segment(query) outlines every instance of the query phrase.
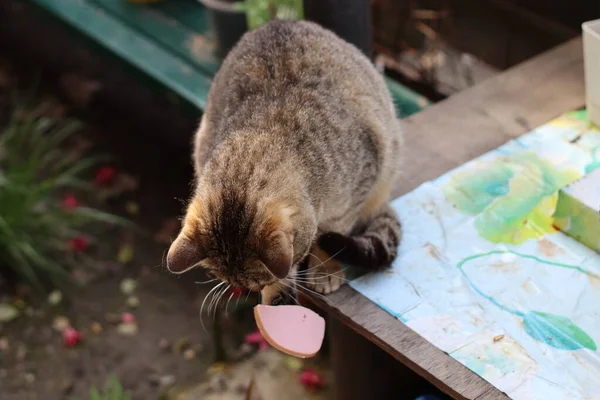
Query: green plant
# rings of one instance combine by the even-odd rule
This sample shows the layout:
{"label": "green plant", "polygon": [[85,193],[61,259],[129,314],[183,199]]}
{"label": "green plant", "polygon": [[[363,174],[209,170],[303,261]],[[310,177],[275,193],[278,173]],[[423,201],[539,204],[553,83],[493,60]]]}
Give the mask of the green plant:
{"label": "green plant", "polygon": [[303,0],[246,0],[238,4],[239,8],[247,13],[248,26],[251,30],[258,27],[276,18],[283,19],[291,19],[295,20],[303,18]]}
{"label": "green plant", "polygon": [[16,278],[42,290],[50,283],[64,283],[69,276],[69,267],[82,261],[82,256],[76,254],[91,238],[87,229],[94,223],[122,224],[125,220],[91,207],[79,206],[74,193],[91,192],[92,186],[81,178],[84,173],[99,162],[101,158],[79,158],[64,148],[70,136],[80,129],[80,122],[63,118],[47,118],[35,110],[20,107],[15,110],[9,123],[0,133],[0,274],[11,279]]}
{"label": "green plant", "polygon": [[132,397],[126,393],[116,376],[112,376],[109,380],[105,386],[105,388],[101,393],[96,387],[92,387],[90,391],[90,400],[132,400]]}

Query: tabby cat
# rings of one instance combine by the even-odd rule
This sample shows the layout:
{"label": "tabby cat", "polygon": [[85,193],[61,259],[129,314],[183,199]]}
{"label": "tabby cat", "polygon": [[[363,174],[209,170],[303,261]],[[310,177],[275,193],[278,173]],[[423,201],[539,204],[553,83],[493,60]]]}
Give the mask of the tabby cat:
{"label": "tabby cat", "polygon": [[[382,77],[360,51],[331,32],[309,22],[274,21],[245,35],[225,59],[210,88],[207,104],[194,144],[195,190],[187,208],[181,231],[168,252],[167,266],[172,273],[181,273],[198,266],[206,268],[210,274],[232,285],[262,292],[263,303],[273,304],[297,282],[303,282],[313,290],[326,294],[337,289],[345,281],[341,262],[372,269],[389,265],[395,257],[401,234],[399,222],[389,205],[390,189],[399,169],[402,135],[391,97]],[[307,268],[298,273],[298,267],[306,259]]]}

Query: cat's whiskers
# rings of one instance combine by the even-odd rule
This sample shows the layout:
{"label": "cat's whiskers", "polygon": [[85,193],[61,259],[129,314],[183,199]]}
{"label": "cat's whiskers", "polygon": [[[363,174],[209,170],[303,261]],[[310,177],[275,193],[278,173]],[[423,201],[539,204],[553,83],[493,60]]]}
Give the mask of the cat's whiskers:
{"label": "cat's whiskers", "polygon": [[316,256],[311,253],[307,253],[310,255],[312,255],[320,261],[321,263],[313,267],[307,269],[303,271],[298,271],[298,273],[306,273],[310,271],[320,267],[326,263],[331,260],[338,255],[344,250],[345,250],[345,247],[341,249],[333,255],[324,261],[322,261]]}
{"label": "cat's whiskers", "polygon": [[234,292],[232,291],[226,303],[225,308],[226,318],[228,315],[228,307],[231,300],[234,294]]}
{"label": "cat's whiskers", "polygon": [[220,283],[214,286],[205,296],[201,305],[200,312],[200,316],[201,324],[205,332],[207,330],[204,324],[202,316],[203,316],[202,311],[203,313],[203,308],[207,299],[211,294],[214,291],[218,288],[225,284],[224,280],[223,282]]}
{"label": "cat's whiskers", "polygon": [[302,285],[296,285],[297,290],[301,290],[305,291],[305,294],[309,294],[314,295],[323,299],[326,303],[330,304],[330,301],[324,295],[317,292],[306,287]]}
{"label": "cat's whiskers", "polygon": [[[226,292],[231,286],[231,284],[225,287],[219,291],[213,296],[214,298],[212,304],[212,310],[213,316],[215,316],[218,308],[219,303],[223,296]],[[211,305],[209,305],[209,317],[211,313]]]}
{"label": "cat's whiskers", "polygon": [[213,282],[217,280],[218,280],[218,278],[214,278],[206,281],[195,281],[196,284],[205,284]]}

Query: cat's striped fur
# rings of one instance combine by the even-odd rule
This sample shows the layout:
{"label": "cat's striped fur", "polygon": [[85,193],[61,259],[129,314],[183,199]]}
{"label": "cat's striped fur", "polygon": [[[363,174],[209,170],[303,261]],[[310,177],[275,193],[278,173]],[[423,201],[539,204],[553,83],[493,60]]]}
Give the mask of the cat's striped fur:
{"label": "cat's striped fur", "polygon": [[196,187],[185,217],[181,233],[171,247],[168,256],[168,268],[174,272],[181,272],[199,264],[208,268],[212,274],[232,284],[263,291],[265,302],[269,302],[297,273],[296,266],[308,256],[308,269],[301,279],[314,289],[324,293],[334,290],[344,281],[338,260],[368,268],[387,266],[394,258],[400,237],[400,224],[388,204],[391,186],[398,173],[402,142],[400,125],[390,95],[382,77],[360,51],[328,31],[310,22],[275,21],[246,34],[226,58],[211,87],[206,108],[195,142]]}

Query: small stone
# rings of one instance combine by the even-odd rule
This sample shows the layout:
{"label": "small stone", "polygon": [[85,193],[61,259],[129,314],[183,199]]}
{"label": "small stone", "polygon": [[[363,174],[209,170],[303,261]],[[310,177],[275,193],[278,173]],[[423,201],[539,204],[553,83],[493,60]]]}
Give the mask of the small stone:
{"label": "small stone", "polygon": [[128,307],[132,308],[136,308],[139,306],[140,302],[137,296],[129,296],[127,299],[126,303]]}
{"label": "small stone", "polygon": [[62,301],[63,296],[61,291],[59,290],[53,290],[49,295],[47,300],[50,305],[55,306],[61,303]]}
{"label": "small stone", "polygon": [[295,357],[285,357],[285,362],[287,367],[292,371],[297,372],[301,371],[304,367],[304,363],[299,359]]}
{"label": "small stone", "polygon": [[137,286],[137,282],[133,279],[129,278],[126,278],[121,282],[120,287],[121,292],[125,295],[131,295],[135,290]]}
{"label": "small stone", "polygon": [[62,382],[61,386],[61,390],[62,394],[66,396],[70,395],[73,391],[74,387],[74,382],[71,380],[67,378]]}
{"label": "small stone", "polygon": [[19,345],[17,349],[15,357],[18,362],[23,362],[27,354],[27,348],[23,345]]}
{"label": "small stone", "polygon": [[136,215],[139,214],[139,205],[138,203],[133,201],[130,201],[125,204],[125,208],[128,213],[132,215]]}
{"label": "small stone", "polygon": [[59,332],[63,331],[71,326],[70,323],[69,319],[63,316],[56,316],[54,320],[52,325],[55,330]]}
{"label": "small stone", "polygon": [[26,304],[24,300],[20,298],[16,298],[14,301],[14,305],[19,309],[23,309],[25,308]]}
{"label": "small stone", "polygon": [[100,323],[96,322],[93,322],[91,325],[91,330],[94,334],[98,334],[102,332],[103,329]]}
{"label": "small stone", "polygon": [[161,338],[158,343],[158,345],[159,349],[163,351],[167,350],[170,346],[170,345],[169,341],[165,338]]}
{"label": "small stone", "polygon": [[14,306],[10,304],[4,303],[0,303],[0,322],[8,322],[12,321],[18,317],[20,313],[17,307]]}
{"label": "small stone", "polygon": [[195,350],[190,348],[184,351],[183,354],[184,359],[189,360],[187,361],[194,359],[196,356],[196,352]]}
{"label": "small stone", "polygon": [[119,334],[126,336],[132,336],[136,335],[138,331],[138,327],[136,323],[122,323],[118,325],[117,330]]}
{"label": "small stone", "polygon": [[212,364],[208,369],[207,372],[212,375],[213,374],[220,374],[224,372],[226,367],[225,363],[220,362]]}
{"label": "small stone", "polygon": [[34,383],[36,379],[35,375],[32,373],[26,373],[24,377],[26,382],[26,383],[30,385]]}
{"label": "small stone", "polygon": [[[121,246],[118,252],[117,257],[116,259],[118,263],[123,264],[127,264],[132,261],[134,255],[134,251],[132,246],[128,244],[126,244]],[[123,293],[126,294],[130,294],[128,293]]]}
{"label": "small stone", "polygon": [[120,322],[122,317],[120,314],[110,313],[106,313],[105,316],[105,320],[110,323],[112,324],[116,324]]}
{"label": "small stone", "polygon": [[159,383],[160,387],[164,388],[165,387],[171,386],[175,383],[176,379],[175,376],[171,375],[164,375],[159,378]]}

